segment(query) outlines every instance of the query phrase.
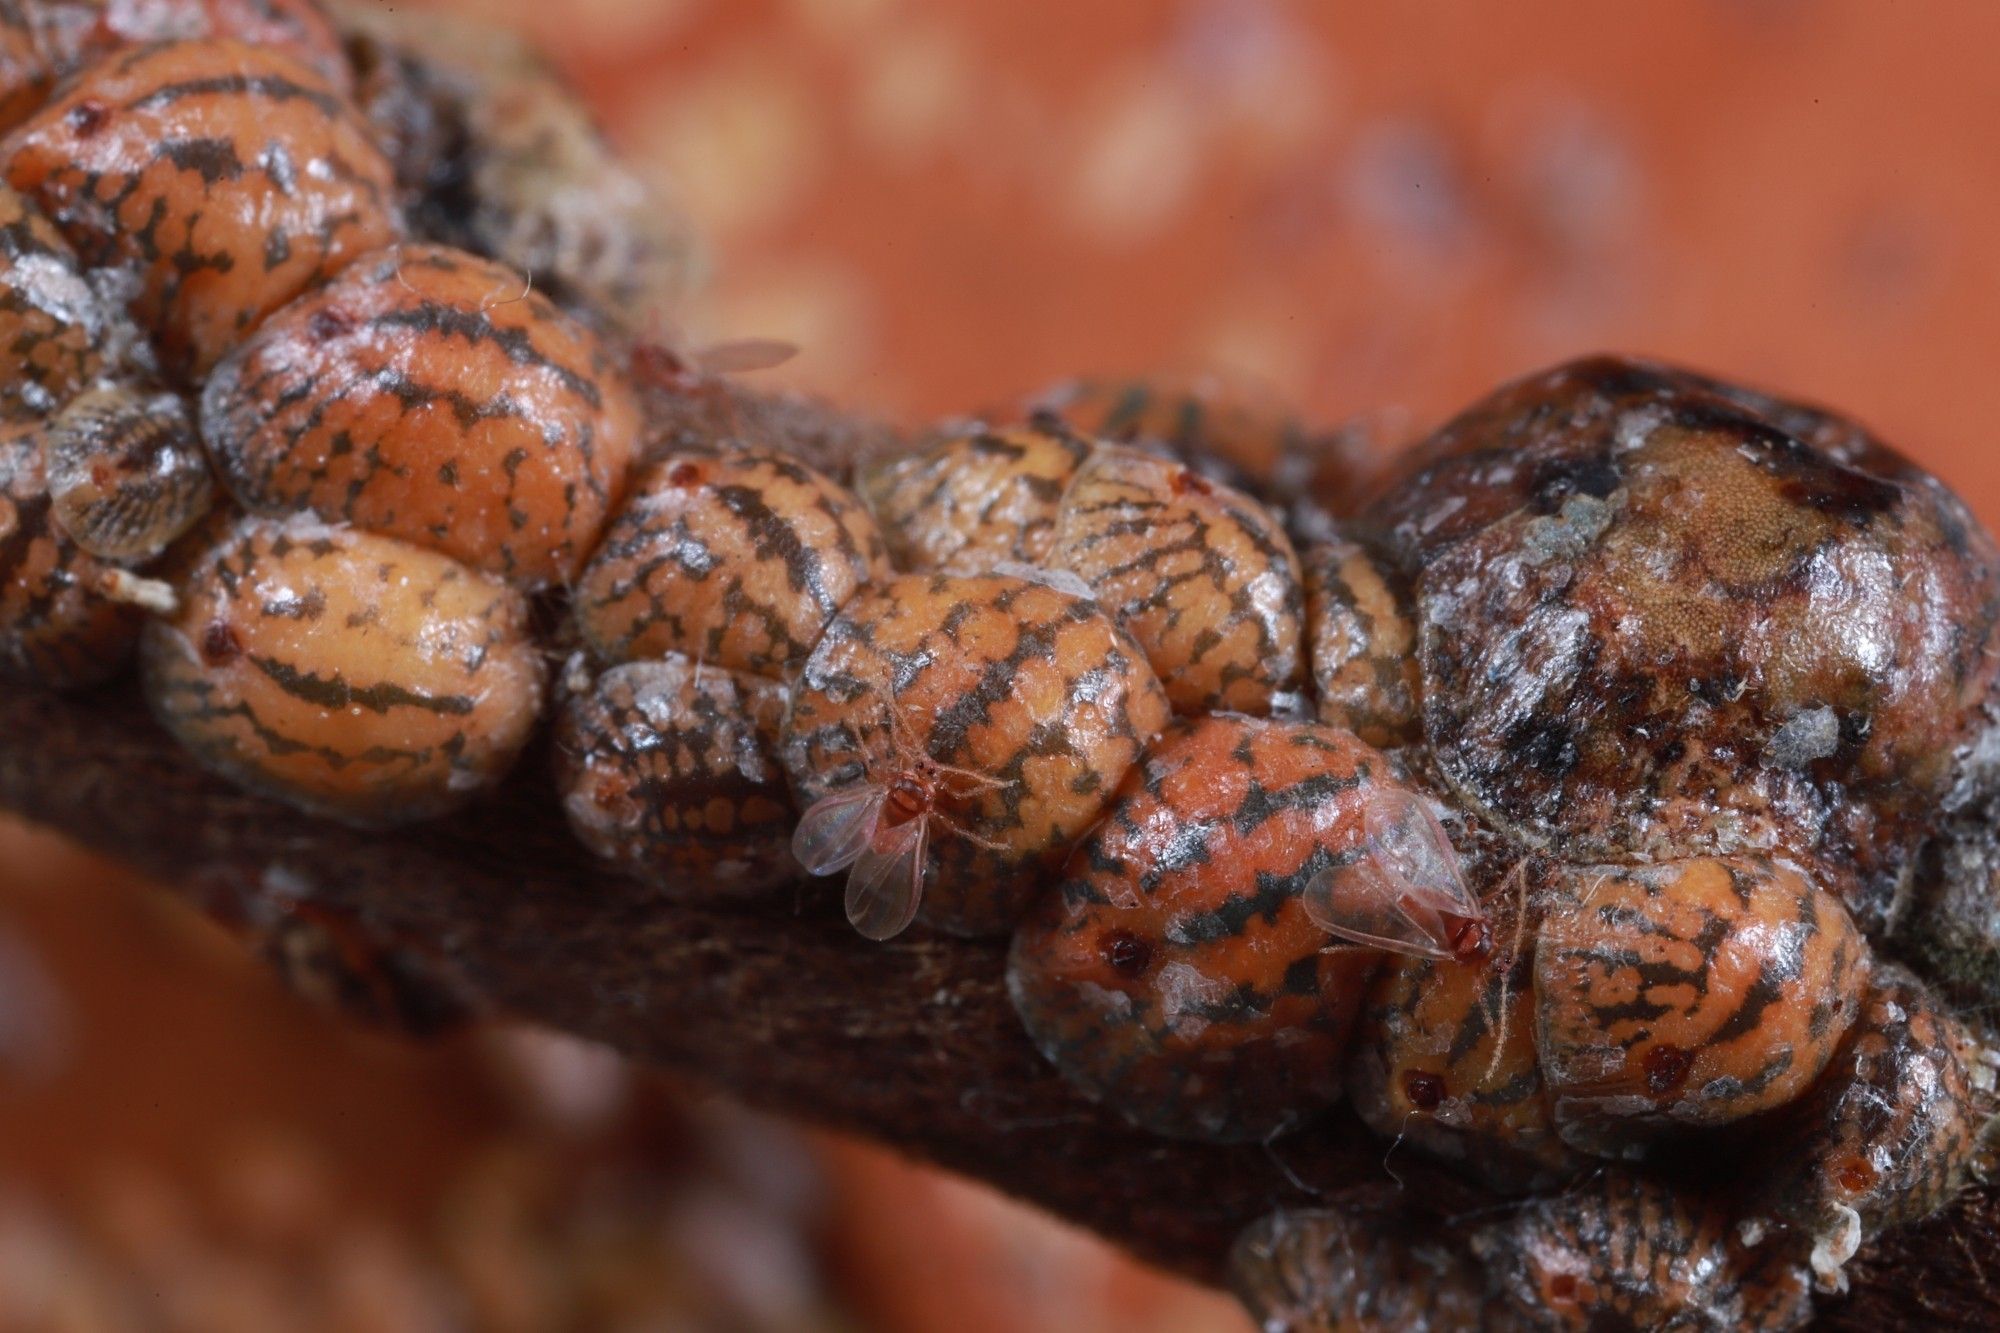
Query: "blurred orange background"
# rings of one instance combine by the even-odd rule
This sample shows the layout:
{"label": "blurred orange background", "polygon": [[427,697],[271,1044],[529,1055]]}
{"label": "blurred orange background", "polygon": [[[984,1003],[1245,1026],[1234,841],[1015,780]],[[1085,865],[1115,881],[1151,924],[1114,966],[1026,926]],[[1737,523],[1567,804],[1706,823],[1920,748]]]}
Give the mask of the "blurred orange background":
{"label": "blurred orange background", "polygon": [[[1852,0],[1710,0],[1667,6],[1272,0],[1021,0],[450,0],[451,6],[529,31],[573,77],[618,140],[705,237],[704,280],[681,320],[697,340],[778,336],[803,350],[774,377],[909,420],[982,407],[1072,373],[1213,367],[1268,382],[1324,421],[1368,415],[1386,440],[1406,438],[1505,378],[1589,349],[1655,354],[1835,405],[1863,418],[1961,490],[1990,524],[2000,517],[2000,470],[1984,424],[1999,407],[2000,282],[2000,8],[1967,0],[1908,9]],[[288,1000],[188,910],[45,838],[0,827],[0,1293],[0,1328],[634,1328],[668,1308],[689,1328],[1239,1333],[1246,1325],[1223,1299],[1149,1276],[1066,1230],[884,1155],[695,1105],[563,1044],[488,1034],[423,1054],[345,1031]]]}

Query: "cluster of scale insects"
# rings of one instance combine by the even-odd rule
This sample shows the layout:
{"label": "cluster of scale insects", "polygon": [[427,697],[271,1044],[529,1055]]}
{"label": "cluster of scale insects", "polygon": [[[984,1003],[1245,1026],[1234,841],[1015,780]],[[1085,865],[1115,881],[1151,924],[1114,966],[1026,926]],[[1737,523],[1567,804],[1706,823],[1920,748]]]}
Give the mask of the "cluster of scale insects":
{"label": "cluster of scale insects", "polygon": [[[335,819],[377,828],[460,808],[503,777],[553,706],[558,791],[579,839],[611,865],[680,899],[790,908],[802,877],[844,874],[847,918],[871,940],[925,927],[1013,938],[1008,987],[1030,1037],[1076,1087],[1155,1135],[1229,1143],[1360,1130],[1329,1112],[1344,1099],[1374,1133],[1446,1161],[1508,1206],[1452,1214],[1421,1196],[1342,1195],[1252,1227],[1234,1256],[1243,1297],[1270,1328],[1794,1327],[1866,1236],[1933,1211],[1968,1173],[1992,1088],[1982,1044],[1886,945],[1961,1000],[1989,993],[1999,558],[1956,497],[1859,429],[1828,415],[1655,365],[1583,361],[1502,389],[1365,487],[1281,409],[1212,383],[1078,383],[828,475],[768,421],[741,417],[720,370],[760,360],[757,347],[705,362],[645,338],[670,234],[635,242],[630,189],[569,102],[538,92],[530,129],[495,120],[491,79],[523,76],[511,58],[470,70],[369,20],[343,31],[307,2],[56,0],[1,10],[0,674],[43,687],[93,685],[138,646],[153,711],[202,763],[245,786]],[[319,969],[354,942],[303,915],[282,951]]]}

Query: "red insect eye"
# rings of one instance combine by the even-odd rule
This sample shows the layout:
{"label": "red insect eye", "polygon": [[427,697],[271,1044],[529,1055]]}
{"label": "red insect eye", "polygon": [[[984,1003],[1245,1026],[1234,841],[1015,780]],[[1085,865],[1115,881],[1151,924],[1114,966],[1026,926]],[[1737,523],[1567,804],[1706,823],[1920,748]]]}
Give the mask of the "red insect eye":
{"label": "red insect eye", "polygon": [[1213,484],[1194,470],[1183,468],[1175,475],[1172,482],[1172,487],[1175,494],[1204,496],[1212,494],[1214,489]]}
{"label": "red insect eye", "polygon": [[1693,1062],[1694,1054],[1679,1047],[1663,1043],[1650,1049],[1644,1057],[1642,1063],[1648,1091],[1656,1097],[1664,1097],[1673,1093],[1684,1083]]}
{"label": "red insect eye", "polygon": [[1141,938],[1128,932],[1115,931],[1106,935],[1100,942],[1100,954],[1108,966],[1119,975],[1130,978],[1136,978],[1144,974],[1151,965],[1153,954],[1152,946]]}
{"label": "red insect eye", "polygon": [[1414,1069],[1405,1075],[1404,1086],[1405,1093],[1412,1106],[1423,1111],[1434,1111],[1444,1100],[1447,1094],[1446,1083],[1440,1075]]}

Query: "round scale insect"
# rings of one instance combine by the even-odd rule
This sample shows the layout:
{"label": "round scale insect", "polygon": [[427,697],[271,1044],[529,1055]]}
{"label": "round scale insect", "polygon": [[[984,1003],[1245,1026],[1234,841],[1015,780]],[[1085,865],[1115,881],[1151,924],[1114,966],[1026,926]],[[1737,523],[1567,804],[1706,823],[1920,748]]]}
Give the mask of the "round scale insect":
{"label": "round scale insect", "polygon": [[856,486],[881,521],[891,554],[902,569],[960,574],[986,573],[1002,562],[1046,567],[1051,556],[1062,498],[1092,446],[1051,419],[1041,418],[1019,427],[958,431],[924,450],[902,454],[863,471]]}
{"label": "round scale insect", "polygon": [[463,804],[502,776],[531,734],[541,706],[543,674],[540,650],[529,634],[526,601],[519,592],[446,556],[395,539],[299,517],[288,520],[242,519],[196,558],[178,582],[178,610],[146,626],[143,657],[146,693],[159,721],[204,764],[250,790],[276,795],[309,811],[361,826],[380,827],[431,817]]}
{"label": "round scale insect", "polygon": [[799,671],[784,728],[782,758],[803,809],[799,849],[808,872],[825,874],[850,866],[850,912],[869,933],[887,935],[916,914],[933,926],[960,934],[1004,933],[1098,815],[1145,745],[1169,720],[1165,693],[1134,644],[1094,603],[1044,582],[1011,575],[964,577],[908,575],[863,588],[828,626]]}
{"label": "round scale insect", "polygon": [[779,677],[795,669],[818,642],[822,629],[863,585],[890,573],[880,534],[866,510],[847,490],[812,468],[772,451],[725,449],[715,454],[670,456],[644,470],[576,587],[575,614],[582,637],[601,661],[613,663],[678,653],[722,668]]}
{"label": "round scale insect", "polygon": [[955,434],[910,459],[878,465],[861,482],[903,563],[911,569],[982,573],[1012,562],[1076,575],[1142,647],[1177,711],[1287,712],[1304,707],[1303,601],[1297,557],[1277,518],[1253,499],[1176,461],[1126,446],[1085,444],[1045,417],[1024,428]]}
{"label": "round scale insect", "polygon": [[1245,1229],[1232,1248],[1228,1264],[1229,1285],[1265,1333],[1459,1333],[1484,1326],[1488,1303],[1480,1273],[1462,1248],[1441,1241],[1434,1226],[1412,1222],[1395,1198],[1378,1198],[1358,1189],[1324,1201],[1315,1208],[1274,1212]]}
{"label": "round scale insect", "polygon": [[1663,1131],[1720,1126],[1795,1100],[1824,1068],[1858,1013],[1867,950],[1838,900],[1789,867],[1751,857],[1572,870],[1574,906],[1550,912],[1539,933],[1534,960],[1537,1042],[1562,1134],[1573,1146],[1610,1155],[1634,1155]]}
{"label": "round scale insect", "polygon": [[1563,1333],[1609,1328],[1688,1330],[1693,1333],[1773,1333],[1797,1327],[1810,1313],[1810,1286],[1786,1247],[1746,1238],[1726,1206],[1698,1190],[1608,1168],[1525,1205],[1473,1236],[1472,1247],[1517,1327]]}
{"label": "round scale insect", "polygon": [[202,398],[202,433],[232,493],[252,512],[274,514],[304,510],[425,545],[530,588],[570,580],[580,570],[623,490],[636,439],[637,409],[629,383],[593,333],[534,292],[521,274],[462,251],[413,243],[376,252],[264,322],[210,377]]}
{"label": "round scale insect", "polygon": [[[1066,878],[1016,932],[1008,970],[1010,996],[1032,1039],[1076,1086],[1152,1132],[1183,1138],[1256,1141],[1293,1127],[1339,1098],[1347,1044],[1370,976],[1385,959],[1374,947],[1337,947],[1342,940],[1448,955],[1473,935],[1445,922],[1484,923],[1484,909],[1466,893],[1451,845],[1417,798],[1396,780],[1385,757],[1345,731],[1308,723],[1217,717],[1178,725],[1150,749],[1070,862]],[[1347,874],[1336,892],[1325,888],[1329,869]],[[1408,915],[1397,904],[1423,904]]]}
{"label": "round scale insect", "polygon": [[112,384],[79,393],[51,419],[43,442],[48,484],[56,519],[77,544],[99,558],[126,565],[142,565],[161,555],[207,513],[215,495],[213,477],[185,401],[175,394]]}
{"label": "round scale insect", "polygon": [[1358,526],[1413,591],[1424,729],[1440,772],[1466,803],[1527,844],[1555,848],[1573,862],[1779,851],[1830,875],[1858,912],[1880,918],[1952,772],[1952,755],[2000,672],[2000,563],[1992,541],[1944,488],[1859,431],[1814,434],[1837,442],[1832,453],[1785,429],[1817,418],[1717,393],[1709,381],[1641,363],[1601,360],[1572,364],[1506,389],[1446,427],[1416,455]]}
{"label": "round scale insect", "polygon": [[220,38],[147,46],[114,54],[88,69],[0,143],[7,181],[39,203],[89,266],[119,272],[129,281],[131,310],[152,339],[169,376],[195,381],[267,315],[363,253],[392,241],[398,229],[390,167],[352,106],[319,73],[276,50]]}
{"label": "round scale insect", "polygon": [[698,901],[759,900],[795,879],[790,840],[796,814],[774,754],[787,692],[776,680],[695,663],[681,656],[627,663],[594,675],[581,654],[571,663],[555,735],[558,785],[571,826],[587,848],[611,864],[672,896]]}

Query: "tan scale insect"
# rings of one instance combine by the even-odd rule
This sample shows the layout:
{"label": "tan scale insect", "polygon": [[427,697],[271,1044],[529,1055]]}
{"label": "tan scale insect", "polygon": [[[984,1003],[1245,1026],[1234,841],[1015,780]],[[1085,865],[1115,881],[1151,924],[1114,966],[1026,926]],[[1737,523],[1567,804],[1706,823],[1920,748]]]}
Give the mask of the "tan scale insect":
{"label": "tan scale insect", "polygon": [[196,559],[178,583],[178,610],[147,625],[143,657],[146,694],[159,721],[204,764],[242,786],[354,825],[379,828],[428,818],[462,805],[503,776],[530,736],[540,712],[543,677],[540,649],[529,635],[526,601],[519,592],[446,556],[395,539],[296,516],[291,520],[243,519]]}

